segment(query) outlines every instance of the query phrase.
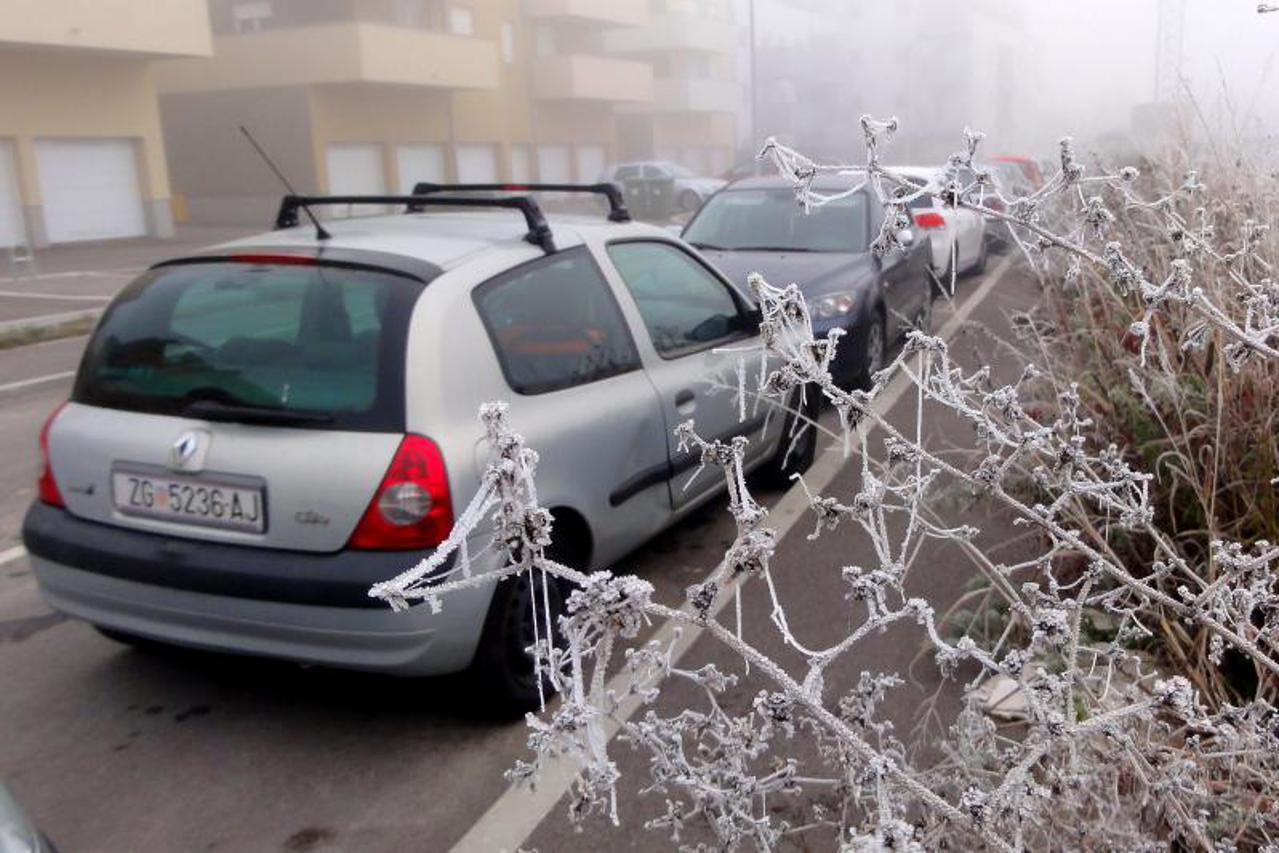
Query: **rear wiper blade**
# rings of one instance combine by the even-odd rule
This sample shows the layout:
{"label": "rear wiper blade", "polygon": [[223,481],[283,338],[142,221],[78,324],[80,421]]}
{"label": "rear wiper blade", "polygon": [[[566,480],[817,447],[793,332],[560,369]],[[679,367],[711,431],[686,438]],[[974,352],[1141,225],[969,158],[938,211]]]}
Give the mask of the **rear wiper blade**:
{"label": "rear wiper blade", "polygon": [[277,425],[308,424],[319,424],[332,422],[335,418],[331,413],[312,411],[302,411],[242,404],[230,404],[207,399],[194,401],[183,408],[181,414],[184,416],[213,421],[236,422]]}

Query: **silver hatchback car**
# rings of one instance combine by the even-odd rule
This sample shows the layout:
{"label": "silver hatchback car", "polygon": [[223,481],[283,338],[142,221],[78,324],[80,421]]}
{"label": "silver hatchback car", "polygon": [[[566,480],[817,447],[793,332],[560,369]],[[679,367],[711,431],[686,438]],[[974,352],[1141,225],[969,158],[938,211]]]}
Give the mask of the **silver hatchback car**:
{"label": "silver hatchback car", "polygon": [[[483,198],[430,186],[409,197],[286,198],[276,231],[157,264],[114,298],[87,345],[70,400],[51,415],[40,436],[43,470],[22,534],[48,604],[126,643],[140,639],[411,676],[471,670],[480,687],[514,709],[535,703],[527,588],[512,580],[459,594],[438,614],[423,606],[395,614],[366,592],[432,553],[477,488],[488,452],[476,411],[486,400],[508,400],[513,421],[541,455],[539,496],[555,517],[557,557],[585,566],[607,566],[720,491],[723,482],[708,469],[685,486],[697,460],[676,448],[671,429],[690,418],[704,437],[751,436],[751,464],[780,479],[812,462],[813,430],[782,442],[792,415],[738,414],[736,356],[719,348],[747,345],[758,336],[758,315],[751,301],[685,244],[663,229],[629,222],[615,188],[597,184],[613,205],[609,220],[546,220],[529,196]],[[297,211],[325,203],[407,204],[406,213],[296,226]]]}

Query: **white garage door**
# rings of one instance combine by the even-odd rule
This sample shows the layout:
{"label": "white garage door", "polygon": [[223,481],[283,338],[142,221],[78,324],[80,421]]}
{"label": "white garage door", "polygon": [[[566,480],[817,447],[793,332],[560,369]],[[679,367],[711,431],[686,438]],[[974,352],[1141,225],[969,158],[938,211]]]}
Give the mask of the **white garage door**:
{"label": "white garage door", "polygon": [[537,156],[539,179],[540,183],[568,183],[572,181],[570,156],[569,149],[564,146],[540,146],[537,150]]}
{"label": "white garage door", "polygon": [[18,190],[12,143],[0,140],[0,248],[5,248],[26,242],[24,238],[22,214]]}
{"label": "white garage door", "polygon": [[145,217],[140,192],[134,142],[126,139],[68,139],[64,140],[37,140],[35,147],[38,173],[48,240],[53,243],[138,236],[146,233]]}
{"label": "white garage door", "polygon": [[582,183],[592,183],[601,180],[607,165],[607,154],[604,146],[594,146],[588,145],[577,147],[577,180]]}
{"label": "white garage door", "polygon": [[400,193],[410,193],[414,185],[419,182],[445,183],[444,149],[442,145],[422,144],[400,146],[397,150],[397,165]]}
{"label": "white garage door", "polygon": [[[327,147],[326,156],[329,193],[333,195],[378,195],[387,193],[383,166],[381,145],[375,144],[332,144]],[[353,205],[346,208],[330,208],[332,216],[353,216],[385,213],[384,207],[369,205]]]}
{"label": "white garage door", "polygon": [[456,150],[458,183],[498,183],[498,164],[496,147],[491,145],[458,145]]}

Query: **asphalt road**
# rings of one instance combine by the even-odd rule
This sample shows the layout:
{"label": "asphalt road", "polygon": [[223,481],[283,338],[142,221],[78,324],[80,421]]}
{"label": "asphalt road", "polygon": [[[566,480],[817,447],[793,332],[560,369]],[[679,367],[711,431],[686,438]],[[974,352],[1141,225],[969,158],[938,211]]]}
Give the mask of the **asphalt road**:
{"label": "asphalt road", "polygon": [[[524,755],[525,726],[484,721],[453,680],[404,681],[182,651],[135,651],[103,639],[85,624],[62,619],[44,605],[16,544],[21,515],[33,494],[36,437],[42,418],[70,391],[68,377],[17,385],[74,370],[83,338],[0,351],[0,475],[9,486],[0,500],[0,776],[63,851],[171,851],[448,850],[461,840],[474,842],[495,826],[516,833],[528,850],[667,849],[667,836],[641,831],[642,819],[662,806],[661,796],[640,799],[624,808],[621,832],[597,823],[580,835],[567,826],[561,802],[549,808],[507,791],[501,773]],[[811,636],[828,637],[852,621],[838,567],[868,560],[867,543],[850,531],[809,544],[810,522],[802,518],[783,539],[775,568],[780,583]],[[718,501],[619,565],[654,582],[660,599],[677,604],[687,585],[704,577],[733,535],[731,520]],[[1006,313],[1033,304],[1036,286],[1014,267],[989,289],[979,276],[960,281],[958,305],[987,290],[960,328],[965,350],[995,352],[995,337],[1007,332]],[[940,683],[929,662],[917,660],[917,646],[889,632],[868,644],[857,667],[910,671],[913,682],[891,696],[887,708],[903,733],[913,726],[915,712]],[[972,573],[961,557],[941,549],[913,571],[909,584],[943,605],[960,597]],[[979,504],[960,510],[963,517],[982,527],[990,549],[1016,547],[1005,520]],[[927,427],[938,447],[965,444],[967,427],[940,419]],[[627,791],[643,782],[644,758],[617,748]],[[695,642],[687,658],[741,669],[706,640]],[[856,464],[841,466],[827,491],[847,496],[858,489]],[[748,622],[767,634],[766,605],[754,590],[744,599]],[[734,701],[748,701],[760,687],[746,678]],[[912,420],[909,394],[890,416]],[[687,698],[678,688],[662,701],[666,710]],[[786,659],[776,639],[760,636],[762,646]],[[951,309],[939,303],[935,326],[945,324]],[[837,684],[853,683],[857,672],[837,673]],[[767,504],[783,499],[782,493],[764,493]]]}

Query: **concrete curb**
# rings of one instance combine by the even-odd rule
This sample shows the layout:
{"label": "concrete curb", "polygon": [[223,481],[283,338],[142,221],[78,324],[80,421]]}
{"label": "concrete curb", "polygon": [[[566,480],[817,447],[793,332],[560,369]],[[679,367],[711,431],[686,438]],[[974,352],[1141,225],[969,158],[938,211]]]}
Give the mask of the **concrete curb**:
{"label": "concrete curb", "polygon": [[38,331],[82,319],[95,319],[102,314],[103,308],[88,309],[24,318],[0,322],[0,337],[23,331]]}

